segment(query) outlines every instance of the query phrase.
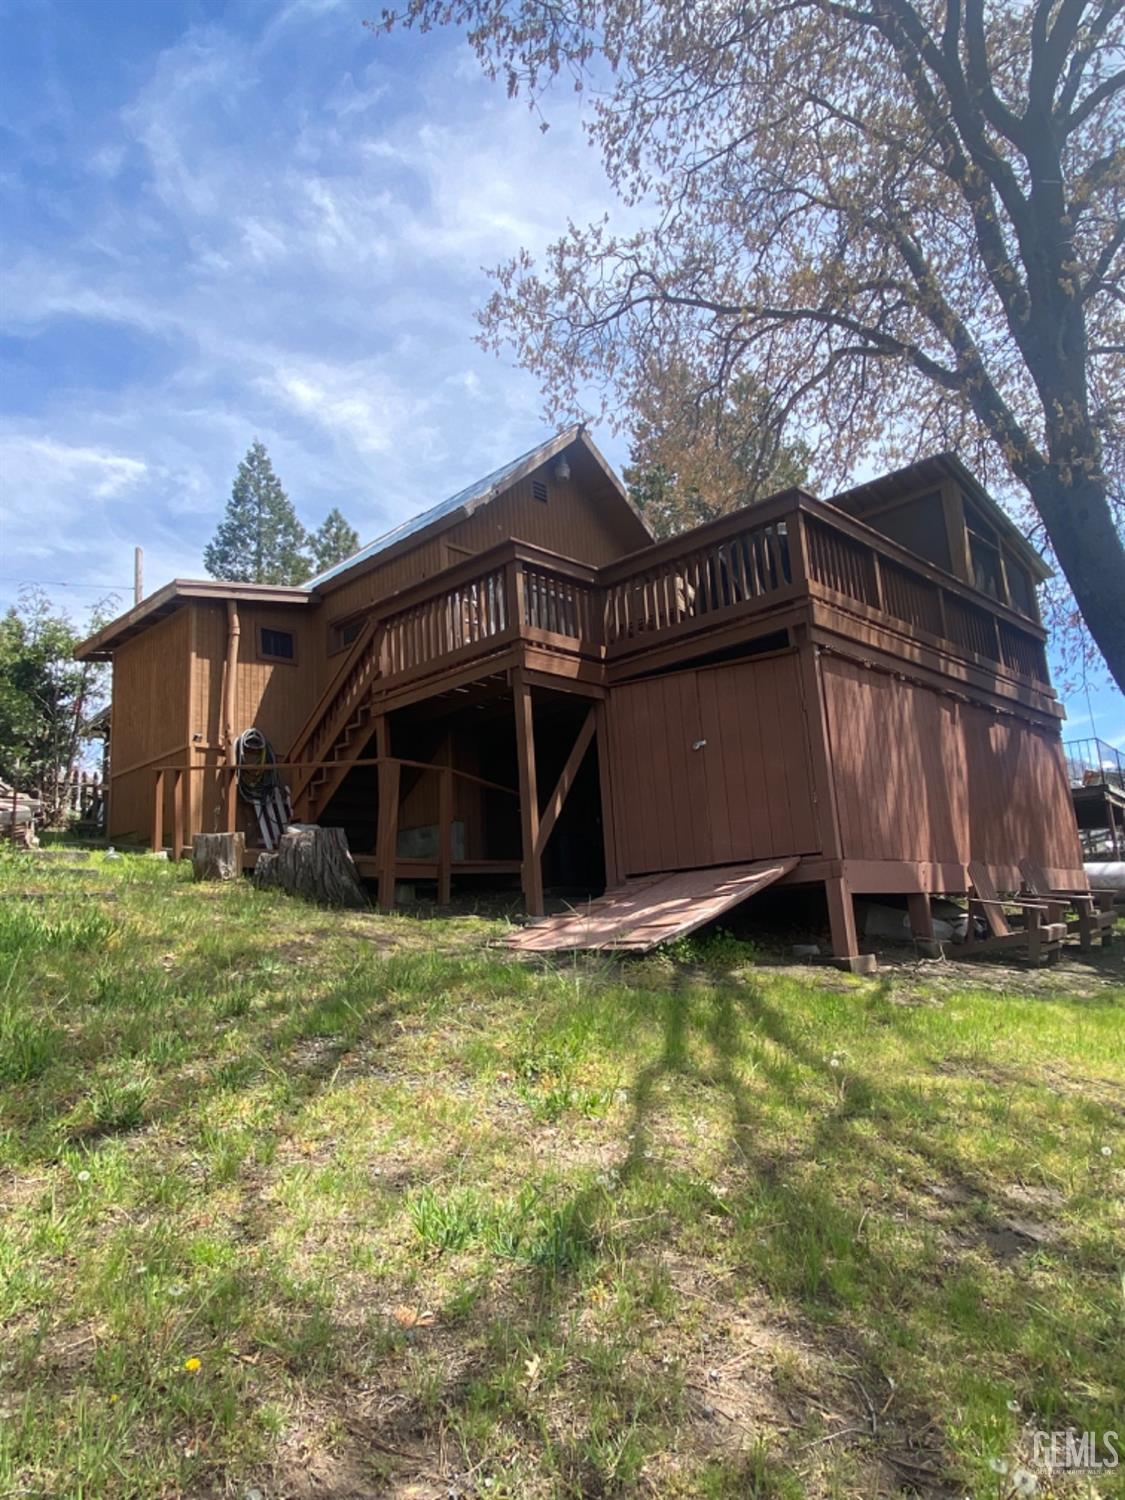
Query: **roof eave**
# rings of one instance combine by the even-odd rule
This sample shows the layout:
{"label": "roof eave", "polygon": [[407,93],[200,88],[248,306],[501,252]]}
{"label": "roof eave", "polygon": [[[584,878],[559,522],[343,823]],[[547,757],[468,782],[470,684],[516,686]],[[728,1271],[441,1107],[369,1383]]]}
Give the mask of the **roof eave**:
{"label": "roof eave", "polygon": [[191,600],[224,602],[230,598],[237,602],[308,606],[317,600],[307,588],[298,586],[240,583],[218,580],[175,579],[163,586],[131,609],[108,623],[77,646],[73,654],[76,660],[109,660],[115,648],[165,618],[177,608]]}

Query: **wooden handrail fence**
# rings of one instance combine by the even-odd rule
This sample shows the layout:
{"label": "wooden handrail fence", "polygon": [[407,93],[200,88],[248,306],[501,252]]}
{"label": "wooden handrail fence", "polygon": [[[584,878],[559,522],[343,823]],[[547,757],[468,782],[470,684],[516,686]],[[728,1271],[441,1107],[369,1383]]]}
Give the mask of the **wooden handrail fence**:
{"label": "wooden handrail fence", "polygon": [[520,639],[610,662],[711,626],[717,619],[777,606],[808,591],[844,607],[885,616],[893,625],[1034,683],[1046,683],[1045,632],[1035,622],[997,600],[990,599],[841,512],[796,490],[747,511],[741,511],[596,570],[520,542],[507,542],[384,601],[372,618],[382,624],[390,644],[384,653],[383,686],[400,686]]}
{"label": "wooden handrail fence", "polygon": [[[437,860],[439,901],[449,901],[452,872],[452,833],[455,779],[460,779],[492,791],[518,798],[517,789],[448,765],[390,756],[373,756],[349,762],[349,768],[379,768],[379,817],[376,856],[380,907],[387,910],[393,906],[401,773],[403,766],[439,776],[439,847]],[[227,780],[227,805],[234,806],[232,788],[238,771],[221,760],[209,763],[175,764],[155,768],[150,843],[154,851],[164,847],[167,776],[171,777],[172,809],[172,834],[169,858],[179,861],[187,852],[185,830],[190,826],[191,806],[190,775],[204,773],[217,774]],[[275,762],[270,768],[277,771],[318,769],[321,762]]]}

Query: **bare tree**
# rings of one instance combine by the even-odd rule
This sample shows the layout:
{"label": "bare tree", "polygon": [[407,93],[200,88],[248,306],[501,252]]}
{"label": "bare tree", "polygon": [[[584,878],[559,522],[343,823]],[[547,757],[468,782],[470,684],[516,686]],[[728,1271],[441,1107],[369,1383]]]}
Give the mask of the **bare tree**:
{"label": "bare tree", "polygon": [[697,400],[720,394],[742,372],[768,391],[777,428],[793,423],[816,442],[819,478],[843,479],[862,457],[899,462],[935,446],[953,446],[992,483],[1018,480],[1115,679],[1125,689],[1125,559],[1120,526],[1125,424],[1125,266],[1122,0],[684,0],[569,0],[496,6],[489,0],[415,0],[382,26],[461,24],[487,70],[541,109],[548,85],[562,72],[594,95],[588,130],[623,201],[650,208],[649,228],[619,236],[605,223],[569,226],[538,268],[525,252],[497,270],[498,286],[482,315],[485,342],[510,345],[541,378],[555,412],[574,412],[584,388],[601,388],[607,411],[628,410],[645,372],[666,365],[695,370]]}

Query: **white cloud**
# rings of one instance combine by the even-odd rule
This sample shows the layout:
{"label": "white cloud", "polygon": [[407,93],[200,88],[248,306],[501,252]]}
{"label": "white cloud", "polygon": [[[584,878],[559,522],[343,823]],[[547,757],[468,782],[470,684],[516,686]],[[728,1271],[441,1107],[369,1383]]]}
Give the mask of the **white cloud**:
{"label": "white cloud", "polygon": [[413,402],[395,384],[377,371],[363,365],[337,365],[321,362],[295,366],[284,366],[275,371],[266,383],[296,410],[348,442],[364,455],[386,455],[402,444],[404,430],[417,431],[415,425],[425,407],[425,401]]}
{"label": "white cloud", "polygon": [[366,539],[520,452],[542,435],[538,392],[531,378],[476,348],[474,314],[489,289],[480,267],[557,235],[567,218],[599,215],[608,198],[571,101],[562,101],[546,137],[522,105],[504,100],[444,32],[390,45],[359,30],[367,0],[298,0],[257,33],[238,34],[233,21],[194,29],[153,59],[132,98],[75,130],[72,148],[87,170],[88,194],[67,242],[28,229],[0,271],[0,324],[27,340],[49,329],[57,343],[80,320],[105,346],[91,376],[49,388],[0,438],[22,466],[20,483],[4,474],[4,502],[46,577],[128,575],[132,544],[146,545],[148,586],[200,571],[202,549],[220,516],[237,462],[254,434],[265,440],[284,483],[309,525],[338,504]]}
{"label": "white cloud", "polygon": [[40,502],[65,501],[91,496],[98,499],[107,499],[138,483],[148,471],[144,460],[87,447],[73,447],[44,438],[11,435],[0,439],[0,473],[10,494],[33,491]]}

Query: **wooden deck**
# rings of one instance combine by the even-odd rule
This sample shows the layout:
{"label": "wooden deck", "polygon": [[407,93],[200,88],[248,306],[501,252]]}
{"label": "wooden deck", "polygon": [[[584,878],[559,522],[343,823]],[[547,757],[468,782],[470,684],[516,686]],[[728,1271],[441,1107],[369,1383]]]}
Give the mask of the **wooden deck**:
{"label": "wooden deck", "polygon": [[419,700],[495,673],[523,672],[526,678],[596,694],[649,672],[664,671],[707,651],[731,649],[755,638],[805,629],[818,644],[844,641],[934,676],[951,677],[996,699],[1059,715],[1047,674],[1044,631],[1037,623],[953,578],[831,506],[795,490],[598,569],[513,540],[384,599],[372,612],[288,751],[287,761],[309,764],[292,791],[299,815],[315,819],[387,714]]}
{"label": "wooden deck", "polygon": [[868,624],[1022,687],[1048,688],[1043,629],[1028,618],[959,582],[834,508],[796,491],[664,542],[598,570],[512,540],[389,598],[369,614],[365,626],[294,744],[290,759],[317,759],[307,738],[363,694],[392,701],[422,681],[504,653],[516,643],[541,650],[545,664],[573,674],[578,660],[589,664],[593,681],[612,682],[689,653],[697,635],[736,623],[760,622],[810,601],[850,616],[857,637]]}

